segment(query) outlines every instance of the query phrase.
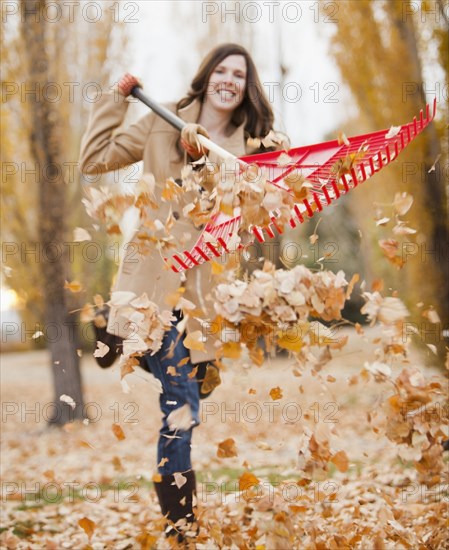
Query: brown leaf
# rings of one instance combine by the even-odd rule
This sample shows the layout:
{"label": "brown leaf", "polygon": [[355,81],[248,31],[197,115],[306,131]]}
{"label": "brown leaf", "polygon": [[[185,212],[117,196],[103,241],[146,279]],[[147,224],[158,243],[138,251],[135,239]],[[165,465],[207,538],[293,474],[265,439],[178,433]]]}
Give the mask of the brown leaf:
{"label": "brown leaf", "polygon": [[236,457],[238,454],[234,438],[229,438],[219,443],[217,451],[217,457],[222,458]]}
{"label": "brown leaf", "polygon": [[280,387],[275,387],[270,390],[269,394],[272,399],[273,400],[277,400],[281,399],[283,395]]}
{"label": "brown leaf", "polygon": [[120,441],[125,439],[126,437],[120,425],[115,423],[113,423],[112,428],[112,430],[116,438]]}
{"label": "brown leaf", "polygon": [[90,541],[94,532],[97,524],[85,516],[78,521],[78,525],[84,530],[88,537],[89,541]]}
{"label": "brown leaf", "polygon": [[340,472],[345,472],[348,470],[349,466],[349,460],[345,452],[346,451],[339,451],[331,458],[331,462],[334,463],[337,468]]}
{"label": "brown leaf", "polygon": [[83,288],[80,282],[76,280],[75,280],[71,282],[65,281],[64,288],[69,290],[69,291],[73,293],[77,293],[83,290]]}
{"label": "brown leaf", "polygon": [[259,480],[255,475],[250,472],[244,472],[239,479],[239,490],[241,491],[245,491],[250,488],[259,484]]}
{"label": "brown leaf", "polygon": [[201,392],[204,394],[208,393],[212,391],[219,385],[221,384],[221,380],[220,376],[219,371],[216,367],[209,365],[207,367],[205,376],[201,386]]}

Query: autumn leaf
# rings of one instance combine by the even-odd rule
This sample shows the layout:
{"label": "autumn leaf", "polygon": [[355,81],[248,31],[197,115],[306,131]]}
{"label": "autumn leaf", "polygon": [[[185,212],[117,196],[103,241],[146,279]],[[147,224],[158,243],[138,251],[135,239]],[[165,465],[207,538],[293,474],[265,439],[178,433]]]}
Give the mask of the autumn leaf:
{"label": "autumn leaf", "polygon": [[89,541],[90,541],[94,533],[97,524],[85,516],[78,521],[78,525],[83,529],[88,537]]}
{"label": "autumn leaf", "polygon": [[250,472],[245,472],[240,476],[239,481],[239,490],[241,491],[245,491],[249,489],[254,486],[257,486],[260,482],[260,481],[255,475]]}
{"label": "autumn leaf", "polygon": [[205,376],[201,386],[201,393],[205,394],[209,393],[214,390],[217,386],[221,384],[221,380],[218,368],[213,366],[209,365],[207,367]]}
{"label": "autumn leaf", "polygon": [[339,471],[344,473],[348,470],[349,466],[349,460],[345,452],[346,451],[339,451],[331,458],[331,462],[336,466]]}
{"label": "autumn leaf", "polygon": [[73,241],[76,242],[88,241],[92,240],[92,238],[88,231],[82,228],[78,227],[76,227],[73,232]]}
{"label": "autumn leaf", "polygon": [[393,203],[393,206],[398,215],[405,215],[408,211],[412,205],[413,201],[413,196],[405,192],[401,193],[396,193]]}
{"label": "autumn leaf", "polygon": [[118,440],[121,441],[125,439],[126,437],[124,432],[120,425],[116,423],[113,423],[112,425],[112,429],[113,433]]}
{"label": "autumn leaf", "polygon": [[183,187],[179,185],[175,182],[173,178],[167,179],[163,190],[162,191],[161,196],[162,200],[167,201],[176,200],[184,193]]}
{"label": "autumn leaf", "polygon": [[92,356],[100,358],[105,356],[110,350],[109,346],[105,344],[100,341],[97,341],[97,347],[94,352]]}
{"label": "autumn leaf", "polygon": [[222,458],[236,457],[238,454],[234,438],[229,438],[218,444],[217,457]]}
{"label": "autumn leaf", "polygon": [[181,376],[181,374],[177,372],[176,367],[172,366],[168,366],[166,372],[169,375],[174,377]]}
{"label": "autumn leaf", "polygon": [[72,409],[75,409],[76,404],[72,397],[64,394],[59,397],[60,401],[65,403],[69,405]]}
{"label": "autumn leaf", "polygon": [[77,293],[83,290],[81,283],[75,280],[71,282],[65,281],[64,288],[69,290],[69,291],[73,293]]}
{"label": "autumn leaf", "polygon": [[205,351],[205,347],[203,339],[203,334],[201,330],[197,330],[190,333],[184,338],[183,344],[187,349],[192,350]]}
{"label": "autumn leaf", "polygon": [[283,396],[281,388],[278,386],[276,387],[271,389],[269,393],[269,394],[273,401],[274,400],[278,400],[282,398]]}
{"label": "autumn leaf", "polygon": [[187,478],[184,476],[179,472],[175,472],[173,475],[174,479],[174,483],[173,484],[179,489],[187,482]]}

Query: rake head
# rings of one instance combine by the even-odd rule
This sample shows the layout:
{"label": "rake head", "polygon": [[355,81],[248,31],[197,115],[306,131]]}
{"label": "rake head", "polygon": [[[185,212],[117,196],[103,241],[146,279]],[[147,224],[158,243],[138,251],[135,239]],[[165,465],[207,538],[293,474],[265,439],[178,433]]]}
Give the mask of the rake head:
{"label": "rake head", "polygon": [[[246,164],[256,164],[267,172],[269,182],[289,192],[282,180],[294,171],[301,174],[312,186],[309,197],[294,205],[289,222],[290,227],[294,228],[359,185],[396,159],[402,150],[414,140],[429,124],[434,119],[436,112],[436,98],[430,115],[430,105],[426,104],[425,115],[421,109],[419,119],[415,116],[413,121],[396,128],[392,131],[388,129],[349,138],[342,144],[335,140],[313,145],[290,149],[287,153],[292,160],[287,166],[280,166],[278,161],[282,151],[240,157]],[[220,213],[208,224],[192,249],[174,253],[170,258],[164,259],[174,272],[181,272],[228,253],[231,240],[241,225],[240,209],[236,209],[233,218]],[[276,211],[271,214],[271,223],[264,227],[253,226],[251,230],[257,240],[262,242],[283,232],[283,227],[277,222]]]}

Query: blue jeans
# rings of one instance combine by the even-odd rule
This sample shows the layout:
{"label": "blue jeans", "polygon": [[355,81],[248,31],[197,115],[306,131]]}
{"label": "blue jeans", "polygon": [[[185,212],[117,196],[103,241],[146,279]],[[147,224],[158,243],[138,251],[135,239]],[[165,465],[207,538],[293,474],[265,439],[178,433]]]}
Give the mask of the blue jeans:
{"label": "blue jeans", "polygon": [[[189,353],[183,344],[184,335],[180,336],[175,326],[165,333],[161,349],[153,357],[149,354],[145,355],[141,365],[161,381],[163,392],[160,396],[160,407],[163,414],[163,421],[159,437],[157,453],[158,472],[162,475],[168,475],[177,472],[184,472],[192,469],[191,458],[191,444],[193,427],[199,424],[199,411],[200,395],[196,377],[189,378],[188,375],[192,372],[193,366],[190,361],[185,362],[182,366],[178,366],[182,360],[189,358]],[[168,415],[173,411],[181,407],[187,403],[190,407],[193,421],[191,428],[187,430],[170,430],[167,420]],[[176,367],[178,376],[174,376],[167,373],[168,366]],[[173,350],[173,356],[168,358],[170,347],[175,341],[179,338]],[[164,457],[168,459],[163,465],[159,465]]]}

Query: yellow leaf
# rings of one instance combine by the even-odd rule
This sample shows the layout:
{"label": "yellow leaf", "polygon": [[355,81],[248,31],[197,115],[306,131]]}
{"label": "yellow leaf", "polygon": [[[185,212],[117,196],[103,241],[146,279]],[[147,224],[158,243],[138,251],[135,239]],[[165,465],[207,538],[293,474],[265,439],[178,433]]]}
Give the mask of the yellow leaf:
{"label": "yellow leaf", "polygon": [[203,340],[203,335],[201,330],[197,330],[188,334],[184,339],[183,343],[187,349],[192,350],[205,351],[205,346]]}
{"label": "yellow leaf", "polygon": [[223,357],[233,359],[237,359],[240,357],[241,353],[241,346],[239,342],[227,342],[223,344],[222,343],[221,349]]}
{"label": "yellow leaf", "polygon": [[236,457],[238,454],[234,438],[229,438],[219,443],[217,451],[217,457],[222,458]]}
{"label": "yellow leaf", "polygon": [[188,375],[189,380],[190,379],[193,379],[196,375],[198,370],[198,366],[195,366],[192,370]]}
{"label": "yellow leaf", "polygon": [[180,373],[177,372],[176,367],[172,366],[168,366],[166,371],[168,375],[175,377],[180,376],[181,376]]}
{"label": "yellow leaf", "polygon": [[276,387],[271,389],[269,393],[269,394],[273,401],[274,400],[278,400],[282,398],[283,396],[281,388],[278,386]]}
{"label": "yellow leaf", "polygon": [[89,442],[83,441],[79,441],[79,445],[82,447],[93,449],[95,449],[95,447],[91,444]]}
{"label": "yellow leaf", "polygon": [[280,347],[286,349],[290,351],[297,352],[301,351],[303,344],[303,340],[298,336],[292,337],[280,330],[277,334],[278,338],[277,343]]}
{"label": "yellow leaf", "polygon": [[224,272],[225,268],[225,266],[217,262],[213,261],[211,261],[212,274],[214,275],[218,275]]}
{"label": "yellow leaf", "polygon": [[116,438],[121,441],[122,439],[123,441],[126,437],[120,425],[119,424],[113,423],[112,428],[112,430]]}
{"label": "yellow leaf", "polygon": [[82,290],[82,286],[81,283],[75,280],[71,282],[65,281],[64,288],[69,290],[73,293],[77,293],[81,291]]}
{"label": "yellow leaf", "polygon": [[205,394],[209,393],[219,385],[221,384],[221,380],[218,368],[213,366],[209,365],[207,367],[205,376],[201,386],[201,393]]}
{"label": "yellow leaf", "polygon": [[90,540],[94,532],[97,524],[85,516],[78,521],[78,524],[85,532]]}
{"label": "yellow leaf", "polygon": [[173,178],[170,178],[166,180],[165,186],[162,192],[161,196],[162,200],[167,201],[173,200],[178,198],[183,192],[183,188],[175,182]]}

